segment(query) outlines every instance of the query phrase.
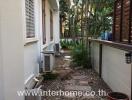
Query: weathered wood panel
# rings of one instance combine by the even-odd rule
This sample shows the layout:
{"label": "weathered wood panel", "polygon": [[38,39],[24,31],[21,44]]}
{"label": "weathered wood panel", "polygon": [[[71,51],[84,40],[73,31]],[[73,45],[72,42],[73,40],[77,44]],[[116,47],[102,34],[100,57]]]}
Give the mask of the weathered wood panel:
{"label": "weathered wood panel", "polygon": [[113,33],[114,37],[113,35],[115,41],[120,42],[127,43],[131,43],[132,37],[132,0],[117,0],[115,1],[114,14],[115,12],[114,17],[114,23],[113,27],[114,25],[113,30],[114,30]]}

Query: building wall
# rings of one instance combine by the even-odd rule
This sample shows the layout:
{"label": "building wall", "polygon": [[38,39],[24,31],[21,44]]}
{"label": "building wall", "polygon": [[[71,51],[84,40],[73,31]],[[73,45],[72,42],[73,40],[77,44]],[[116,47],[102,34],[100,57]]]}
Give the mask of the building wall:
{"label": "building wall", "polygon": [[[52,7],[50,4],[49,0],[46,0],[45,9],[45,16],[46,14],[45,18],[46,33],[45,32],[46,36],[46,44],[43,44],[43,40],[42,23],[42,0],[35,0],[35,31],[36,37],[32,39],[26,39],[26,31],[25,29],[24,39],[25,43],[24,50],[24,68],[25,84],[28,84],[28,80],[29,82],[33,77],[34,76],[38,75],[39,73],[39,64],[40,62],[43,58],[43,56],[41,52],[43,52],[43,49],[51,44],[59,43],[59,11],[54,11]],[[53,12],[53,41],[50,40],[50,10],[52,10]],[[25,17],[23,17],[24,19],[22,20],[25,20]],[[25,22],[24,25],[26,26]],[[24,5],[23,6],[24,8]],[[25,28],[26,30],[26,27]],[[28,43],[29,42],[31,43]]]}
{"label": "building wall", "polygon": [[54,40],[51,42],[50,39],[50,26],[49,21],[50,23],[50,16],[49,18],[50,13],[50,9],[53,10],[50,5],[48,1],[49,0],[46,0],[46,35],[47,41],[45,45],[42,44],[42,5],[41,0],[35,0],[35,29],[36,37],[31,39],[27,39],[26,36],[26,22],[25,17],[26,19],[25,12],[25,0],[10,0],[12,1],[7,0],[3,0],[1,1],[0,2],[0,100],[24,100],[24,98],[22,95],[21,97],[17,95],[17,91],[24,90],[25,86],[28,82],[34,76],[38,75],[39,71],[39,65],[41,53],[44,47],[49,45],[50,43],[55,43],[55,39],[57,44],[58,41],[59,43],[59,12],[55,13],[55,16],[53,12],[53,14],[55,23],[54,26]]}
{"label": "building wall", "polygon": [[[3,95],[5,95],[3,94],[4,89],[3,89],[3,67],[2,66],[4,66],[2,65],[2,48],[1,48],[1,34],[0,34],[0,100],[4,100],[4,98],[3,97],[5,97]],[[1,33],[1,32],[0,32]]]}
{"label": "building wall", "polygon": [[17,91],[25,89],[24,88],[24,63],[23,40],[23,32],[22,9],[22,0],[1,0],[0,3],[0,42],[1,40],[0,47],[0,65],[0,75],[1,73],[0,78],[2,78],[0,84],[0,86],[2,81],[2,87],[4,89],[0,90],[3,93],[1,94],[0,92],[0,100],[22,100],[25,98],[17,96]]}
{"label": "building wall", "polygon": [[[49,0],[44,1],[46,2],[45,7],[46,5],[45,10],[45,19],[46,23],[45,21],[46,27],[46,44],[42,44],[42,48],[43,48],[48,45],[52,43],[59,43],[60,39],[60,35],[59,28],[60,30],[59,25],[59,11],[58,10],[54,10],[54,7],[53,9],[49,1]],[[53,39],[51,42],[50,37],[50,9],[53,13]],[[58,4],[58,0],[56,1]],[[42,41],[42,38],[41,39]]]}
{"label": "building wall", "polygon": [[91,46],[92,44],[91,48],[92,46],[91,54],[92,52],[92,66],[94,66],[94,68],[99,74],[99,44],[97,43],[92,43]]}
{"label": "building wall", "polygon": [[54,37],[55,41],[54,39],[55,43],[59,43],[60,41],[60,27],[59,23],[60,25],[59,19],[60,21],[59,15],[59,11],[55,11],[53,14],[53,21],[54,33]]}
{"label": "building wall", "polygon": [[[3,72],[1,62],[0,63],[0,81],[1,79],[0,84],[0,100],[1,100],[5,99],[3,97],[3,90],[4,92],[3,85]],[[1,60],[1,59],[0,58],[0,60]]]}
{"label": "building wall", "polygon": [[45,19],[46,23],[45,21],[46,27],[46,44],[49,44],[51,42],[50,39],[50,10],[52,10],[52,8],[51,8],[49,3],[48,0],[46,0],[46,2],[45,7],[46,5],[45,10],[46,18]]}
{"label": "building wall", "polygon": [[125,59],[125,53],[127,52],[117,49],[106,46],[104,46],[103,49],[103,58],[102,63],[103,61],[102,71],[103,79],[106,81],[113,91],[119,91],[127,94],[127,96],[128,94],[130,98],[131,94],[131,66],[130,64],[126,64]]}
{"label": "building wall", "polygon": [[39,71],[39,64],[38,57],[39,57],[38,53],[38,49],[36,48],[38,48],[37,43],[33,43],[33,44],[26,45],[24,49],[24,71],[25,75],[24,73],[25,79],[25,85],[26,83],[29,79],[30,78],[33,76],[34,76],[38,75]]}
{"label": "building wall", "polygon": [[[40,9],[39,9],[41,1],[40,3],[40,0],[35,0],[35,38],[30,38],[32,39],[26,38],[26,30],[25,11],[23,12],[24,14],[24,18],[23,16],[25,30],[23,36],[24,34],[24,73],[25,85],[29,83],[30,80],[39,74],[39,66],[40,50],[40,44],[39,44],[41,40],[39,39],[41,39],[40,36],[41,38],[40,32],[41,32],[39,27],[41,27],[40,18],[39,19],[40,13]],[[25,7],[25,3],[23,3],[23,10]],[[25,0],[22,1],[25,2]]]}
{"label": "building wall", "polygon": [[[104,45],[103,44],[102,59],[102,77],[107,84],[108,84],[113,91],[126,93],[130,98],[131,96],[131,66],[130,64],[126,64],[125,59],[125,54],[126,52],[122,50],[121,50],[111,47]],[[92,54],[95,54],[92,56],[94,56],[93,60],[95,64],[94,65],[95,69],[99,68],[99,54],[97,50],[94,49],[98,49],[99,51],[99,47],[98,43],[93,43],[94,46],[92,46],[94,51]]]}

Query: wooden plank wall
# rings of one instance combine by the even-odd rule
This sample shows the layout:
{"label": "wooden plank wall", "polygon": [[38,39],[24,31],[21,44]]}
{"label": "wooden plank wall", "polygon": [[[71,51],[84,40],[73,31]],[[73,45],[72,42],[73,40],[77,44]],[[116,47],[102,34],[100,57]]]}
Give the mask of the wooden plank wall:
{"label": "wooden plank wall", "polygon": [[127,43],[131,43],[132,35],[132,17],[131,19],[132,15],[131,17],[132,13],[131,15],[132,11],[132,0],[117,0],[115,1],[114,14],[114,20],[113,31],[113,35],[114,41],[119,42]]}

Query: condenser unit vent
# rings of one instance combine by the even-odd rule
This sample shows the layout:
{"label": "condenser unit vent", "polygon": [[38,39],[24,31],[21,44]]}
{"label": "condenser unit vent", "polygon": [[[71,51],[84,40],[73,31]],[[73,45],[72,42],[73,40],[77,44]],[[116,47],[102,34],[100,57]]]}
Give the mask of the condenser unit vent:
{"label": "condenser unit vent", "polygon": [[59,43],[57,44],[55,44],[55,51],[58,52],[60,51],[60,48]]}
{"label": "condenser unit vent", "polygon": [[51,65],[50,62],[50,55],[45,55],[44,57],[45,67],[45,71],[50,71],[51,70],[50,65]]}
{"label": "condenser unit vent", "polygon": [[51,72],[53,70],[54,64],[54,56],[51,52],[51,54],[44,54],[43,63],[43,68],[44,72]]}

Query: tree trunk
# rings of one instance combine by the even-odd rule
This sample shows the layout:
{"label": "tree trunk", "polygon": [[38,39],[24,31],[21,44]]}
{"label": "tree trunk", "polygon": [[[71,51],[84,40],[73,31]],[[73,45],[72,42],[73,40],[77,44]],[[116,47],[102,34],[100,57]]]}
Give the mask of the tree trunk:
{"label": "tree trunk", "polygon": [[62,27],[62,18],[60,16],[60,30],[61,38],[63,38]]}

